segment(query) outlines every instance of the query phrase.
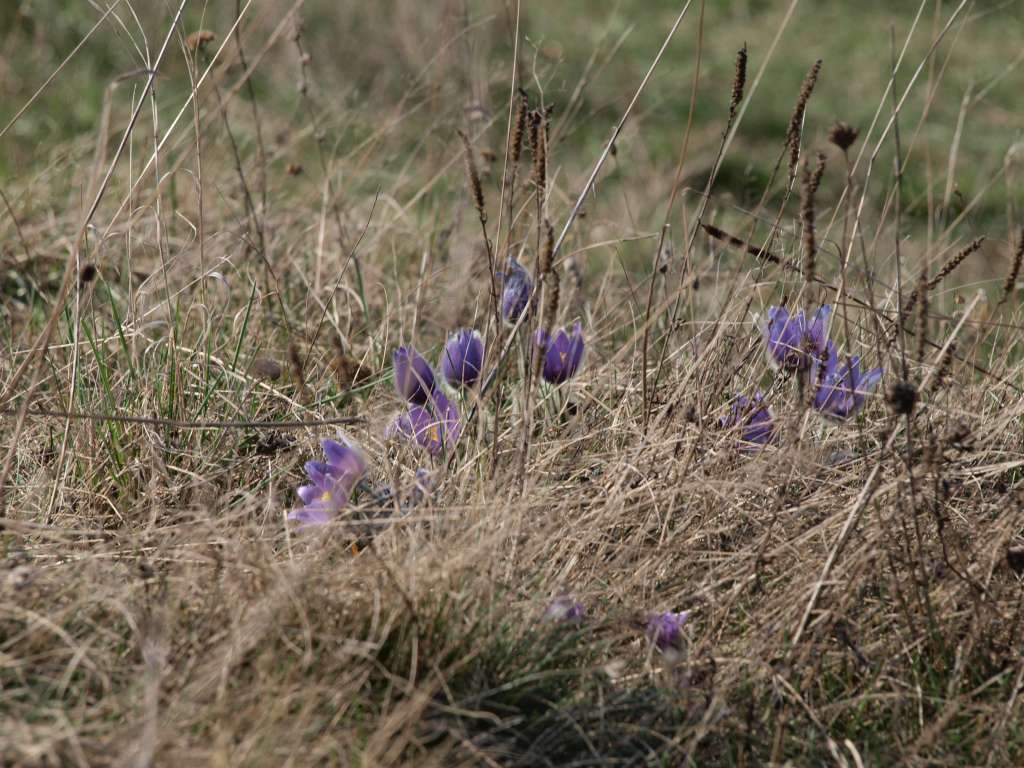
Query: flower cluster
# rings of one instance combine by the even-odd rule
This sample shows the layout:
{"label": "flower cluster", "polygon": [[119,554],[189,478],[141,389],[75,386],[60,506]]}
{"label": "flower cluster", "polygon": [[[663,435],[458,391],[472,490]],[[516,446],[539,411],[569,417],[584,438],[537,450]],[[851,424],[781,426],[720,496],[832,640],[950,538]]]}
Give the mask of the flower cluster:
{"label": "flower cluster", "polygon": [[[402,346],[395,350],[393,357],[394,384],[396,391],[408,404],[389,426],[384,435],[388,438],[399,436],[411,441],[435,455],[454,446],[463,430],[458,408],[444,392],[441,381],[428,361],[411,346]],[[439,364],[444,382],[454,389],[470,390],[478,381],[482,372],[485,349],[481,335],[475,330],[461,329],[449,338],[442,351]],[[539,330],[534,342],[539,352],[544,355],[542,377],[550,384],[559,385],[574,377],[583,363],[584,341],[580,324],[576,323],[570,335],[563,327],[552,336]],[[513,313],[525,311],[531,286],[525,270],[512,259],[513,268],[520,271],[506,278],[504,315],[510,317],[507,307],[512,307]]]}
{"label": "flower cluster", "polygon": [[[449,337],[440,354],[437,369],[412,346],[399,346],[392,354],[394,389],[405,405],[385,429],[385,439],[401,438],[435,455],[454,448],[463,430],[463,421],[452,392],[471,390],[480,382],[485,356],[485,342],[477,330],[462,328]],[[349,503],[353,491],[366,473],[366,462],[358,448],[344,437],[340,442],[332,440],[322,441],[327,461],[310,461],[305,465],[310,482],[297,490],[304,506],[289,513],[288,518],[301,526],[325,524]],[[553,385],[559,385],[574,377],[581,367],[584,353],[584,340],[580,324],[576,323],[570,334],[563,328],[552,335],[539,331],[534,341],[538,354],[544,355],[542,373],[544,380]],[[534,285],[527,271],[514,259],[510,258],[508,271],[503,275],[504,283],[501,312],[507,322],[515,326],[529,309]],[[424,497],[434,482],[422,482],[427,470],[417,471],[418,495],[413,495],[413,503]],[[389,496],[390,488],[379,492]]]}
{"label": "flower cluster", "polygon": [[[823,305],[809,317],[802,311],[792,314],[782,307],[769,307],[762,330],[768,361],[777,370],[793,373],[812,387],[810,401],[812,407],[823,417],[834,422],[844,422],[854,417],[864,407],[867,397],[879,383],[884,370],[880,367],[862,373],[860,358],[855,355],[842,361],[835,345],[828,337],[828,323],[832,310],[831,306]],[[756,452],[777,439],[778,433],[772,413],[761,392],[756,392],[751,398],[739,393],[731,400],[729,412],[719,420],[719,427],[737,429],[740,440],[740,451]]]}
{"label": "flower cluster", "polygon": [[[400,436],[417,444],[433,455],[453,446],[461,434],[462,424],[458,408],[443,391],[440,381],[429,362],[412,347],[401,346],[392,353],[395,391],[408,403],[406,409],[398,415],[385,432],[386,437]],[[469,389],[476,383],[482,370],[485,349],[482,338],[475,330],[463,329],[451,336],[441,354],[440,366],[444,380],[454,388]]]}

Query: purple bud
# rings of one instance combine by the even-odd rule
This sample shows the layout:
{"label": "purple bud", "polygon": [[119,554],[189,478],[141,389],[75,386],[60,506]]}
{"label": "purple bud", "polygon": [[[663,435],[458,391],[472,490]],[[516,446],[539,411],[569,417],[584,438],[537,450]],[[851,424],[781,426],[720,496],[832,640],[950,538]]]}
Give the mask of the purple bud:
{"label": "purple bud", "polygon": [[396,390],[400,396],[410,403],[425,404],[434,388],[434,373],[429,363],[412,347],[401,346],[397,348],[393,354],[393,360],[394,382]]}
{"label": "purple bud", "polygon": [[524,267],[513,257],[509,257],[507,271],[503,273],[502,316],[508,324],[515,325],[528,306],[533,288],[533,281]]}
{"label": "purple bud", "polygon": [[769,361],[773,366],[789,371],[806,371],[811,367],[813,360],[819,357],[825,352],[827,340],[827,326],[832,306],[824,305],[817,310],[809,324],[803,310],[791,316],[787,310],[781,307],[770,307],[767,312],[767,322],[763,329]]}
{"label": "purple bud", "polygon": [[646,633],[650,641],[662,652],[679,649],[682,644],[682,630],[690,615],[689,610],[677,613],[669,612],[648,615]]}
{"label": "purple bud", "polygon": [[538,347],[545,355],[542,371],[542,376],[546,382],[557,385],[569,380],[576,374],[582,362],[584,354],[584,342],[580,323],[576,322],[571,335],[567,334],[564,328],[558,330],[553,336],[549,337],[542,331],[538,331],[536,341]]}
{"label": "purple bud", "polygon": [[462,329],[455,334],[451,336],[443,349],[440,364],[442,374],[452,387],[471,387],[478,379],[482,370],[484,354],[484,343],[479,333],[474,330]]}
{"label": "purple bud", "polygon": [[585,613],[585,606],[580,602],[567,595],[563,595],[554,599],[545,611],[542,617],[546,620],[558,622],[566,622],[577,623],[583,620]]}

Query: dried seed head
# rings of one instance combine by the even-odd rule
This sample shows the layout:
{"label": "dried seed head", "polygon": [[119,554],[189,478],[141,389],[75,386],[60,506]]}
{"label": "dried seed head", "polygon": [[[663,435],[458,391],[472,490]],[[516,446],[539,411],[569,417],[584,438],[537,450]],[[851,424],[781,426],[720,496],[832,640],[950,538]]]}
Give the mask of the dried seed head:
{"label": "dried seed head", "polygon": [[1006,302],[1016,286],[1024,257],[1024,228],[1022,228],[1011,266],[1010,271],[1004,284],[1003,294],[999,302],[1000,305]]}
{"label": "dried seed head", "polygon": [[520,89],[520,96],[514,118],[510,149],[509,165],[513,167],[517,165],[520,160],[524,136],[526,131],[528,111],[528,94],[524,91]]}
{"label": "dried seed head", "polygon": [[918,399],[918,392],[916,387],[909,381],[898,381],[891,386],[887,394],[887,402],[892,411],[899,415],[908,415],[912,413]]}
{"label": "dried seed head", "polygon": [[458,133],[462,141],[465,153],[466,168],[473,200],[481,222],[486,222],[487,218],[482,187],[473,152],[468,136],[460,130]]}
{"label": "dried seed head", "polygon": [[830,128],[827,140],[845,152],[851,147],[858,137],[859,130],[842,121],[836,121]]}
{"label": "dried seed head", "polygon": [[96,278],[98,271],[95,265],[91,263],[87,263],[81,269],[79,275],[79,282],[83,285],[90,283]]}
{"label": "dried seed head", "polygon": [[806,162],[804,168],[803,183],[801,189],[801,216],[804,250],[804,278],[807,283],[813,282],[815,277],[816,251],[814,197],[821,181],[825,166],[825,156],[819,152],[813,172]]}
{"label": "dried seed head", "polygon": [[216,35],[212,31],[203,29],[189,34],[186,39],[186,45],[190,51],[194,53],[200,50],[216,39]]}
{"label": "dried seed head", "polygon": [[274,381],[278,380],[282,373],[282,367],[277,361],[270,358],[262,357],[255,359],[252,366],[253,373],[262,378]]}
{"label": "dried seed head", "polygon": [[985,239],[984,237],[978,237],[967,246],[946,262],[934,278],[932,278],[928,283],[929,290],[935,288],[944,278],[950,274],[969,256],[979,250]]}
{"label": "dried seed head", "polygon": [[747,242],[713,225],[702,223],[701,227],[706,231],[708,235],[715,239],[726,243],[731,246],[745,251],[754,257],[764,259],[772,263],[779,264],[783,264],[780,257],[772,253]]}
{"label": "dried seed head", "polygon": [[729,122],[731,123],[735,117],[737,108],[742,100],[745,86],[748,55],[747,54],[747,47],[746,44],[737,52],[729,111]]}
{"label": "dried seed head", "polygon": [[791,179],[795,174],[799,159],[799,154],[803,122],[807,104],[815,86],[823,62],[819,58],[812,66],[805,77],[793,112],[788,126],[786,142],[790,152],[789,172]]}
{"label": "dried seed head", "polygon": [[298,176],[302,174],[304,170],[303,165],[296,163],[289,163],[286,168],[286,171],[289,176]]}
{"label": "dried seed head", "polygon": [[911,296],[907,306],[904,311],[908,314],[917,304],[916,328],[917,344],[917,359],[923,361],[925,357],[928,329],[929,291],[929,286],[927,278],[927,267],[923,267],[919,276],[916,289]]}

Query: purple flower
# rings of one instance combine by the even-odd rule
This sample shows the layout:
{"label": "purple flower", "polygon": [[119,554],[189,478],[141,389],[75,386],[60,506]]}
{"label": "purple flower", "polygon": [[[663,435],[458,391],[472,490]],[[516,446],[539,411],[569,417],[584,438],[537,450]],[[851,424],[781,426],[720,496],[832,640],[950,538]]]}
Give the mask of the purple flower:
{"label": "purple flower", "polygon": [[763,402],[763,395],[758,391],[752,399],[740,394],[735,396],[730,405],[730,411],[719,420],[719,426],[724,429],[738,428],[741,440],[740,450],[744,452],[756,452],[776,438],[776,430],[771,411]]}
{"label": "purple flower", "polygon": [[432,473],[424,467],[419,467],[415,472],[415,481],[410,496],[410,503],[414,506],[421,503],[432,495],[436,486],[436,479]]}
{"label": "purple flower", "polygon": [[828,319],[831,312],[830,305],[824,305],[815,312],[813,318],[809,323],[803,311],[791,316],[787,310],[781,307],[770,307],[767,312],[768,319],[763,330],[769,359],[773,366],[789,371],[805,371],[809,369],[814,359],[821,356],[825,351],[827,339],[826,335]]}
{"label": "purple flower", "polygon": [[297,492],[303,503],[302,507],[292,510],[288,515],[289,520],[297,522],[302,526],[326,524],[348,503],[353,489],[366,471],[366,462],[359,448],[345,437],[340,435],[340,441],[325,439],[321,442],[327,461],[309,461],[304,465],[311,483],[299,487]]}
{"label": "purple flower", "polygon": [[399,436],[413,441],[433,455],[440,453],[446,447],[451,448],[461,435],[462,425],[457,407],[437,388],[429,399],[428,407],[413,404],[397,416],[385,431],[385,439]]}
{"label": "purple flower", "polygon": [[563,595],[554,599],[544,612],[543,619],[556,622],[577,623],[583,620],[585,613],[585,608],[582,603],[567,595]]}
{"label": "purple flower", "polygon": [[435,375],[430,365],[413,347],[399,346],[393,354],[394,385],[398,394],[410,403],[425,404],[434,388]]}
{"label": "purple flower", "polygon": [[650,641],[662,652],[675,651],[679,650],[682,644],[682,629],[690,615],[690,611],[683,611],[678,613],[668,612],[648,615],[646,633]]}
{"label": "purple flower", "polygon": [[452,387],[471,387],[478,379],[482,370],[484,354],[484,343],[478,331],[467,329],[461,329],[449,338],[442,352],[440,364],[442,374]]}
{"label": "purple flower", "polygon": [[854,354],[840,367],[835,345],[829,342],[825,353],[824,368],[817,358],[811,368],[811,383],[816,388],[813,405],[824,417],[836,421],[844,421],[855,415],[864,407],[866,396],[872,392],[882,377],[884,369],[879,367],[865,373],[861,373],[860,358]]}
{"label": "purple flower", "polygon": [[584,354],[584,342],[580,323],[576,322],[573,328],[571,337],[562,327],[553,337],[549,337],[543,330],[537,332],[536,341],[538,348],[546,352],[542,370],[542,375],[545,381],[555,385],[563,383],[573,377],[577,372],[582,362]]}
{"label": "purple flower", "polygon": [[510,256],[508,260],[508,267],[506,272],[502,273],[503,283],[502,304],[501,309],[504,320],[511,325],[516,324],[528,306],[533,288],[533,281],[525,268],[514,258]]}

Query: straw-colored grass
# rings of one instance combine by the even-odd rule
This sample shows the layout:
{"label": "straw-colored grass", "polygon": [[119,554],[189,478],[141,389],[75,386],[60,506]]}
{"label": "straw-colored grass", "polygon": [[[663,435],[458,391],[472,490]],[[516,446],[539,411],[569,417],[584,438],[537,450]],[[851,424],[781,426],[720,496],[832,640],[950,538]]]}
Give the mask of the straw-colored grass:
{"label": "straw-colored grass", "polygon": [[[121,2],[63,67],[103,10],[45,14],[53,0],[1,18],[6,122],[27,107],[1,136],[0,220],[0,763],[23,766],[534,765],[1020,765],[1023,759],[1024,540],[1019,185],[1014,90],[1021,74],[1008,30],[1022,21],[1015,5],[931,3],[898,12],[780,4],[692,2],[663,55],[657,53],[685,3],[522,3],[273,3],[234,4],[186,5]],[[390,384],[391,351],[410,342],[435,363],[449,331],[476,326],[487,338],[489,385],[460,401],[466,429],[455,450],[436,458],[382,435],[401,405]],[[811,309],[833,304],[832,337],[843,351],[887,372],[860,415],[843,425],[823,421],[809,404],[813,380],[772,372],[759,327],[769,305]],[[285,521],[307,462],[340,427],[364,448],[370,471],[350,509],[324,529],[300,530]],[[542,382],[523,342],[538,327],[580,320],[588,343],[584,369],[560,388]],[[516,255],[548,288],[517,335],[495,327],[493,287],[507,255]],[[780,439],[758,453],[738,451],[738,432],[718,426],[734,394],[759,390],[772,406]],[[692,610],[678,658],[661,655],[644,634],[648,612]],[[580,624],[543,620],[547,604],[567,593],[587,606]],[[827,157],[802,206],[790,154],[800,162]],[[585,183],[638,87],[639,99],[590,189]],[[860,131],[848,148],[827,143],[837,119]],[[822,69],[805,99],[799,82],[819,57]],[[436,486],[425,496],[414,478],[425,466]],[[730,85],[745,42],[745,82]]]}

